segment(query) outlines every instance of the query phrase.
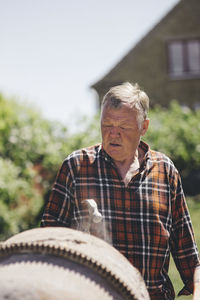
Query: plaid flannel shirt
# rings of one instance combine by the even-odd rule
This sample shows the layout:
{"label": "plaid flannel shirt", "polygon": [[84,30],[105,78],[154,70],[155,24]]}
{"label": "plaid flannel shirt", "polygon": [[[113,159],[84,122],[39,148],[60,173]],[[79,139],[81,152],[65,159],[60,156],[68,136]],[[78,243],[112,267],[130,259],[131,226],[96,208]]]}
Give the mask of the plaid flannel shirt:
{"label": "plaid flannel shirt", "polygon": [[175,297],[173,287],[168,275],[170,251],[174,259],[178,270],[184,283],[184,287],[180,294],[192,294],[194,269],[199,265],[199,259],[192,228],[191,221],[184,196],[179,175],[171,160],[163,154],[152,150],[144,142],[140,142],[140,146],[146,154],[138,172],[126,186],[119,173],[111,157],[102,149],[102,144],[76,151],[67,157],[59,171],[48,202],[43,215],[41,226],[65,226],[80,229],[85,215],[82,201],[94,198],[103,216],[103,220],[113,245],[141,272],[152,299],[160,300],[165,299],[169,300]]}

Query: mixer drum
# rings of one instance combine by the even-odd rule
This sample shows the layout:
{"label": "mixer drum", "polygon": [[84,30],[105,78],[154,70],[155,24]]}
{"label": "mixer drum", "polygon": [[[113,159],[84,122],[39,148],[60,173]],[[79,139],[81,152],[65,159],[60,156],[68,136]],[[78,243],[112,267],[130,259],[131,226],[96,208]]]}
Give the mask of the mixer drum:
{"label": "mixer drum", "polygon": [[19,300],[23,299],[32,300],[59,300],[63,299],[72,300],[109,300],[114,299],[118,300],[127,299],[146,300],[150,299],[144,282],[138,270],[131,265],[128,260],[113,247],[106,242],[96,237],[80,231],[61,227],[47,227],[45,228],[37,228],[20,233],[0,244],[0,291],[1,299]]}

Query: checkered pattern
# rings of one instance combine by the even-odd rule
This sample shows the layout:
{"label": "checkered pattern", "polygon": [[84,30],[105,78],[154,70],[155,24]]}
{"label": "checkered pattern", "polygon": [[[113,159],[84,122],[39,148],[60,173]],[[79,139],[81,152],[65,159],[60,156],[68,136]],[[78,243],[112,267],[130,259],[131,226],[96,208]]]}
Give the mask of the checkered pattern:
{"label": "checkered pattern", "polygon": [[44,212],[41,226],[65,226],[80,229],[85,215],[82,201],[88,199],[94,199],[103,216],[104,224],[114,247],[118,249],[135,267],[139,269],[145,281],[152,300],[174,299],[174,289],[167,274],[169,265],[170,251],[171,251],[185,286],[181,293],[192,292],[192,282],[194,269],[199,263],[198,253],[194,239],[190,218],[183,193],[179,174],[170,159],[161,153],[150,150],[147,144],[141,141],[140,146],[146,154],[142,164],[138,172],[126,187],[113,161],[102,148],[102,146],[98,145],[73,152],[64,162],[57,176],[51,195]]}

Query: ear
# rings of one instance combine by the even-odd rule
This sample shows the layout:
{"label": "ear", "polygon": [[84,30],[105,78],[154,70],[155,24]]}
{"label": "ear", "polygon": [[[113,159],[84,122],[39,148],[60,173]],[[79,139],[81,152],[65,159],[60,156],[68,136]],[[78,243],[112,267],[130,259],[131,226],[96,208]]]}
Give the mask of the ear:
{"label": "ear", "polygon": [[144,136],[148,129],[149,125],[149,119],[145,119],[142,124],[141,135],[142,136]]}

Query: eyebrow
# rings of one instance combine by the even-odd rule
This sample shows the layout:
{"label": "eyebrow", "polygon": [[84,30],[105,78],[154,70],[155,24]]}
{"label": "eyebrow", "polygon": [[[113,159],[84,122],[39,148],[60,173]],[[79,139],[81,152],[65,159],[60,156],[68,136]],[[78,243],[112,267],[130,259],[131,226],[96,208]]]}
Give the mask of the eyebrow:
{"label": "eyebrow", "polygon": [[[120,127],[121,126],[129,126],[133,123],[131,121],[127,122],[125,121],[121,121],[123,122],[119,122],[118,126]],[[109,118],[107,119],[102,120],[102,123],[106,123],[110,124],[111,123]]]}

